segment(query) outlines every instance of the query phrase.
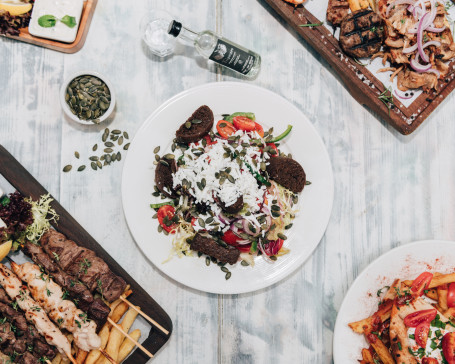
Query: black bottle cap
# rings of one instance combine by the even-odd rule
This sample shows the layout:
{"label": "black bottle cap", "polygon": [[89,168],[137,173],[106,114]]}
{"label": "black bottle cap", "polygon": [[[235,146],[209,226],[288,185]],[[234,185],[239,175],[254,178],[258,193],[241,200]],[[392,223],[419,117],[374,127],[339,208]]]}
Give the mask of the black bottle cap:
{"label": "black bottle cap", "polygon": [[179,34],[182,28],[182,24],[181,23],[174,20],[170,23],[168,31],[168,34],[174,35],[172,36],[177,37]]}

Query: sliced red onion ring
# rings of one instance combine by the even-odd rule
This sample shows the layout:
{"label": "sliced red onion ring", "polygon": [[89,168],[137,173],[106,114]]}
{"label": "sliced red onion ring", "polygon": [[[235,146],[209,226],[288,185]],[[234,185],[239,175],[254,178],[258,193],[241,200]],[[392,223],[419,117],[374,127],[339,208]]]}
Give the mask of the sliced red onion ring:
{"label": "sliced red onion ring", "polygon": [[399,98],[402,99],[409,99],[413,97],[411,96],[400,95],[397,91],[398,90],[394,90],[395,95]]}
{"label": "sliced red onion ring", "polygon": [[426,30],[432,32],[439,33],[445,30],[446,28],[446,26],[441,27],[443,28],[438,28],[434,27],[434,24],[429,24],[431,25],[427,27]]}
{"label": "sliced red onion ring", "polygon": [[227,217],[222,213],[221,212],[218,216],[218,218],[222,223],[226,225],[231,223],[231,219],[230,219]]}
{"label": "sliced red onion ring", "polygon": [[247,239],[243,239],[241,240],[237,240],[236,244],[237,243],[239,245],[246,245],[250,243],[251,243],[251,241]]}
{"label": "sliced red onion ring", "polygon": [[386,13],[386,17],[388,17],[391,9],[395,6],[403,4],[408,4],[413,6],[415,5],[415,1],[411,0],[397,0],[393,2],[387,7]]}
{"label": "sliced red onion ring", "polygon": [[407,54],[415,51],[416,49],[417,51],[417,43],[412,46],[407,48],[403,48],[403,51],[402,49],[403,54]]}
{"label": "sliced red onion ring", "polygon": [[[242,222],[244,231],[248,234],[252,236],[258,236],[261,232],[261,228],[255,225],[249,221],[245,219]],[[250,229],[249,225],[250,223],[253,225],[256,230],[256,232],[254,232]]]}
{"label": "sliced red onion ring", "polygon": [[426,72],[431,73],[437,74],[436,75],[438,79],[440,76],[440,72],[438,70],[434,69],[430,69]]}
{"label": "sliced red onion ring", "polygon": [[417,40],[418,52],[420,56],[424,62],[429,62],[429,58],[425,53],[423,50],[422,45],[423,33],[424,27],[422,26],[426,23],[425,22],[429,15],[430,17],[429,13],[425,13],[418,23]]}
{"label": "sliced red onion ring", "polygon": [[423,44],[422,48],[424,49],[425,48],[429,46],[433,45],[437,47],[438,47],[442,44],[438,41],[428,41],[427,43]]}
{"label": "sliced red onion ring", "polygon": [[269,257],[265,251],[265,250],[262,244],[262,239],[259,239],[257,244],[258,248],[262,253],[263,258],[267,261],[269,262],[273,262]]}
{"label": "sliced red onion ring", "polygon": [[411,66],[416,72],[421,73],[428,71],[432,66],[431,64],[425,65],[420,64],[416,59],[417,57],[413,59],[411,59],[410,64]]}

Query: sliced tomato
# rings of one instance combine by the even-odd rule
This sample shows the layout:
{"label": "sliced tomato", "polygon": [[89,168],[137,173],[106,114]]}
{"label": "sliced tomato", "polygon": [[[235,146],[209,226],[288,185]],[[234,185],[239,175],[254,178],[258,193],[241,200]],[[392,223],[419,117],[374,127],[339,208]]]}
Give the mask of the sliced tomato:
{"label": "sliced tomato", "polygon": [[444,356],[445,359],[448,364],[455,364],[455,334],[454,332],[450,332],[445,334],[442,340],[442,349]]}
{"label": "sliced tomato", "polygon": [[418,345],[423,348],[427,347],[426,346],[430,328],[430,322],[423,322],[417,326],[415,332],[415,340],[417,344]]}
{"label": "sliced tomato", "polygon": [[218,132],[222,138],[226,139],[230,136],[234,134],[237,130],[233,125],[228,122],[224,120],[219,120],[216,126],[216,128]]}
{"label": "sliced tomato", "polygon": [[236,129],[245,131],[249,132],[255,130],[256,126],[254,121],[244,116],[237,116],[233,118],[233,124]]}
{"label": "sliced tomato", "polygon": [[423,359],[422,357],[422,364],[438,364],[438,360],[435,358],[424,357]]}
{"label": "sliced tomato", "polygon": [[274,150],[276,153],[274,154],[270,153],[271,156],[275,156],[274,157],[279,155],[279,153],[278,149],[275,144],[276,143],[267,143],[267,146],[271,147],[273,151]]}
{"label": "sliced tomato", "polygon": [[447,302],[448,307],[455,307],[455,283],[451,283],[448,285]]}
{"label": "sliced tomato", "polygon": [[255,122],[255,129],[254,129],[260,136],[262,139],[264,136],[264,132],[263,128],[259,123]]}
{"label": "sliced tomato", "polygon": [[429,323],[434,320],[437,314],[437,310],[435,309],[431,309],[427,310],[423,310],[412,313],[408,315],[404,318],[404,322],[407,327],[416,327],[422,323]]}
{"label": "sliced tomato", "polygon": [[269,243],[268,244],[264,244],[264,250],[268,256],[272,256],[277,254],[279,252],[283,245],[284,241],[283,239],[278,239],[274,241],[269,241]]}
{"label": "sliced tomato", "polygon": [[203,138],[206,140],[208,146],[209,145],[213,145],[217,143],[217,140],[212,140],[210,136],[211,135],[207,135]]}
{"label": "sliced tomato", "polygon": [[233,246],[237,246],[238,241],[241,240],[240,238],[235,235],[232,231],[233,230],[227,230],[221,238],[222,240],[228,244]]}
{"label": "sliced tomato", "polygon": [[172,219],[174,218],[175,214],[175,209],[173,206],[169,205],[165,205],[161,207],[160,207],[157,213],[158,220],[163,229],[169,233],[175,233],[178,225],[177,223],[172,223]]}
{"label": "sliced tomato", "polygon": [[244,245],[237,245],[236,248],[241,252],[245,253],[250,252],[251,244],[246,244]]}
{"label": "sliced tomato", "polygon": [[411,287],[411,292],[413,296],[420,297],[429,286],[430,283],[433,277],[433,274],[428,272],[424,272],[418,276],[413,282],[412,286]]}

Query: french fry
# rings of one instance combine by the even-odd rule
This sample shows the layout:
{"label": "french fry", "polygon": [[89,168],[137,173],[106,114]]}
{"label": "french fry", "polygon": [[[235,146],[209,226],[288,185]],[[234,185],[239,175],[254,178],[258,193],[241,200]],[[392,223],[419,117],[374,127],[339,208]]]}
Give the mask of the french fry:
{"label": "french fry", "polygon": [[348,0],[349,6],[352,12],[353,11],[360,10],[361,8],[359,1],[360,0]]}
{"label": "french fry", "polygon": [[132,309],[129,309],[125,315],[121,323],[123,330],[128,333],[135,320],[138,314],[138,312]]}
{"label": "french fry", "polygon": [[[113,327],[110,331],[109,338],[106,347],[106,351],[113,360],[117,361],[118,357],[119,349],[123,339],[123,334],[118,330],[114,328]],[[105,364],[109,364],[109,360],[103,357],[101,363]]]}
{"label": "french fry", "polygon": [[364,348],[363,350],[362,348],[362,353],[363,363],[366,364],[374,364],[374,362],[373,357],[371,353],[368,349]]}
{"label": "french fry", "polygon": [[375,12],[377,11],[377,7],[376,2],[375,0],[368,0],[369,2],[369,4],[372,10]]}
{"label": "french fry", "polygon": [[129,306],[124,302],[122,302],[114,309],[115,310],[111,312],[110,317],[116,324],[126,312],[128,310]]}
{"label": "french fry", "polygon": [[384,297],[384,301],[387,300],[393,300],[395,299],[397,295],[397,291],[401,288],[401,283],[400,279],[395,279],[394,281],[388,290],[385,296]]}
{"label": "french fry", "polygon": [[60,353],[57,353],[57,354],[52,361],[51,364],[59,364],[61,363],[62,357]]}
{"label": "french fry", "polygon": [[88,352],[83,350],[79,349],[77,353],[76,360],[77,364],[83,364],[85,360],[88,355]]}
{"label": "french fry", "polygon": [[438,294],[436,289],[431,289],[429,290],[424,294],[427,296],[427,297],[432,299],[436,301],[438,300]]}
{"label": "french fry", "polygon": [[[119,350],[118,359],[117,361],[120,363],[128,356],[133,349],[134,349],[135,345],[131,340],[125,339],[121,345]],[[141,336],[141,331],[138,329],[134,330],[130,334],[132,338],[138,341]]]}
{"label": "french fry", "polygon": [[430,283],[428,288],[434,288],[440,286],[444,284],[449,284],[455,282],[455,273],[450,273],[452,274],[448,274],[434,275]]}
{"label": "french fry", "polygon": [[451,308],[453,307],[449,308],[448,309],[448,310],[444,312],[444,316],[448,318],[451,322],[455,324],[455,308]]}
{"label": "french fry", "polygon": [[445,284],[437,287],[438,299],[438,304],[440,308],[441,311],[444,312],[448,310],[447,298],[448,290],[448,286]]}
{"label": "french fry", "polygon": [[369,340],[367,339],[370,343],[379,357],[383,364],[395,364],[395,362],[391,354],[390,354],[389,350],[380,339],[370,332],[366,331],[365,333],[367,336],[371,336],[371,334],[374,338],[373,340]]}
{"label": "french fry", "polygon": [[361,8],[361,9],[365,9],[369,7],[369,3],[368,0],[359,0],[359,4]]}
{"label": "french fry", "polygon": [[391,311],[393,304],[393,300],[387,300],[382,304],[377,312],[371,316],[365,319],[355,322],[348,324],[354,332],[359,333],[363,333],[372,329],[373,323],[376,317],[380,317],[381,322],[385,322],[386,320],[390,318]]}
{"label": "french fry", "polygon": [[[101,339],[101,349],[105,349],[109,336],[109,324],[106,323],[101,330],[100,329],[99,335]],[[102,354],[99,350],[92,350],[88,355],[86,359],[85,364],[95,364]]]}

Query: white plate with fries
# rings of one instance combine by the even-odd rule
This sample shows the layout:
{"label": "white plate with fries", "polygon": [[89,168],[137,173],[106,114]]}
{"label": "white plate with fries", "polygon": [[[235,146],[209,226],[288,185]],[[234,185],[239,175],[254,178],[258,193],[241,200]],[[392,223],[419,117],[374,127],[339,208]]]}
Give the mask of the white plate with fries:
{"label": "white plate with fries", "polygon": [[402,280],[414,279],[424,271],[446,274],[455,272],[455,242],[436,240],[427,240],[407,244],[396,248],[384,254],[371,263],[355,280],[348,291],[339,310],[334,331],[333,348],[333,356],[335,364],[355,363],[362,359],[361,351],[369,346],[363,335],[355,333],[347,324],[369,317],[378,310],[380,290],[387,286],[391,286],[394,279],[398,278]]}

